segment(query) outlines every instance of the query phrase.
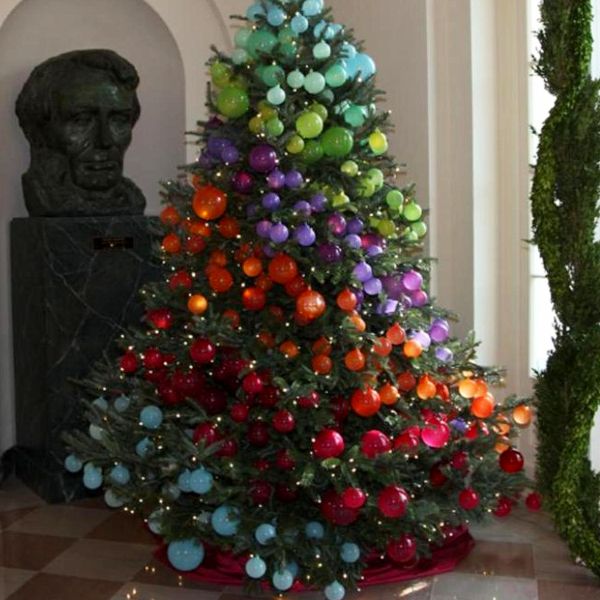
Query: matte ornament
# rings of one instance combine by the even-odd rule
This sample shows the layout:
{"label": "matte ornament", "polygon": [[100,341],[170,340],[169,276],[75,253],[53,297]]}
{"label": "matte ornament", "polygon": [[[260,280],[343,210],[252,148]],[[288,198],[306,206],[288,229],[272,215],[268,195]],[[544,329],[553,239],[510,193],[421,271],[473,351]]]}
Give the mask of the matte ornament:
{"label": "matte ornament", "polygon": [[145,429],[155,430],[159,428],[162,423],[163,419],[163,414],[159,407],[153,406],[146,406],[141,410],[139,418],[140,422]]}
{"label": "matte ornament", "polygon": [[315,95],[320,93],[324,90],[326,86],[326,82],[325,78],[322,74],[318,72],[312,71],[305,77],[304,84],[304,89],[311,94]]}
{"label": "matte ornament", "polygon": [[324,593],[327,600],[343,600],[345,596],[345,589],[343,585],[338,581],[334,581],[328,585],[324,589]]}
{"label": "matte ornament", "polygon": [[203,544],[197,540],[193,539],[185,539],[171,542],[168,547],[167,553],[169,561],[174,568],[180,571],[185,572],[193,571],[198,568],[204,559],[205,553]]}
{"label": "matte ornament", "polygon": [[298,70],[294,70],[288,74],[287,79],[287,84],[293,89],[297,89],[302,88],[304,84],[305,78],[304,74]]}
{"label": "matte ornament", "polygon": [[272,524],[264,523],[259,525],[255,531],[255,537],[259,544],[265,545],[275,538],[277,534],[276,529]]}
{"label": "matte ornament", "polygon": [[382,490],[379,494],[377,502],[378,508],[385,517],[394,519],[403,517],[406,513],[409,501],[408,493],[401,487],[396,485],[390,485]]}
{"label": "matte ornament", "polygon": [[267,96],[268,101],[275,106],[281,105],[285,102],[286,98],[286,94],[282,87],[278,85],[273,87],[268,91]]}
{"label": "matte ornament", "polygon": [[325,132],[321,138],[321,142],[324,151],[327,156],[333,158],[344,158],[352,151],[354,144],[354,138],[352,132],[345,128],[341,127],[332,127]]}
{"label": "matte ornament", "polygon": [[360,558],[360,549],[358,545],[350,542],[345,542],[341,547],[340,552],[340,556],[343,561],[350,564],[357,562]]}
{"label": "matte ornament", "polygon": [[226,505],[222,505],[213,512],[211,516],[211,524],[216,533],[224,537],[231,537],[237,534],[239,526],[239,511],[232,507]]}
{"label": "matte ornament", "polygon": [[537,492],[531,492],[526,498],[525,502],[528,509],[532,511],[537,511],[541,509],[542,505],[542,496]]}
{"label": "matte ornament", "polygon": [[286,569],[281,570],[273,572],[272,581],[273,585],[277,590],[281,591],[285,591],[290,589],[293,585],[294,577],[292,573]]}
{"label": "matte ornament", "polygon": [[348,508],[344,503],[342,497],[336,493],[335,489],[330,489],[323,496],[321,504],[321,512],[326,520],[335,525],[344,526],[350,525],[358,519],[359,515],[359,510]]}
{"label": "matte ornament", "polygon": [[347,71],[343,65],[338,63],[334,65],[328,69],[325,76],[327,85],[328,85],[332,88],[338,88],[344,85],[347,81],[349,76]]}
{"label": "matte ornament", "polygon": [[516,473],[522,470],[524,465],[524,460],[523,455],[519,452],[511,448],[505,451],[500,455],[499,459],[499,463],[502,470],[507,473]]}

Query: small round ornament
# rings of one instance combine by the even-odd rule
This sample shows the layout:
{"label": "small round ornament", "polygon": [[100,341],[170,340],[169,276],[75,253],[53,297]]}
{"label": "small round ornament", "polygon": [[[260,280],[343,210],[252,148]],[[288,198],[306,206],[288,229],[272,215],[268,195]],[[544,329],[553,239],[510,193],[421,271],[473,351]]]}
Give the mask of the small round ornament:
{"label": "small round ornament", "polygon": [[298,276],[298,269],[296,261],[288,255],[283,253],[275,256],[269,264],[269,277],[276,283],[282,284],[284,285],[290,282]]}
{"label": "small round ornament", "polygon": [[65,459],[64,463],[65,469],[71,473],[75,473],[79,472],[83,468],[83,464],[81,460],[74,454],[69,454]]}
{"label": "small round ornament", "polygon": [[258,29],[249,36],[246,45],[246,49],[250,56],[255,59],[265,55],[270,55],[270,54],[278,43],[277,37],[267,29]]}
{"label": "small round ornament", "polygon": [[280,106],[285,102],[286,98],[286,93],[280,85],[278,85],[269,89],[267,96],[268,101],[275,106]]}
{"label": "small round ornament", "polygon": [[266,574],[267,570],[267,564],[263,559],[258,556],[254,556],[246,562],[245,567],[246,574],[250,577],[254,579],[260,579]]}
{"label": "small round ornament", "polygon": [[531,423],[532,417],[532,412],[530,408],[526,405],[522,404],[513,409],[512,416],[513,421],[520,427],[527,427]]}
{"label": "small round ornament", "polygon": [[526,498],[525,502],[528,509],[532,511],[537,511],[541,509],[542,505],[542,496],[537,492],[531,492]]}
{"label": "small round ornament", "polygon": [[343,454],[345,446],[344,440],[341,434],[335,430],[331,429],[324,429],[318,434],[313,443],[313,451],[318,458],[323,460],[328,458],[337,457]]}
{"label": "small round ornament", "polygon": [[381,404],[381,399],[378,392],[368,386],[365,390],[357,389],[353,394],[351,400],[351,406],[355,413],[362,417],[370,417],[374,415],[379,411]]}
{"label": "small round ornament", "polygon": [[322,40],[313,47],[313,56],[318,60],[324,60],[328,59],[331,55],[332,51],[331,47],[326,41]]}
{"label": "small round ornament", "polygon": [[239,512],[236,508],[226,505],[222,505],[213,512],[211,516],[211,524],[216,533],[224,537],[231,537],[237,534],[240,520],[239,516]]}
{"label": "small round ornament", "polygon": [[345,596],[346,592],[344,587],[339,581],[335,581],[327,585],[324,589],[324,593],[327,600],[343,600]]}
{"label": "small round ornament", "polygon": [[465,488],[460,492],[459,497],[459,503],[462,508],[466,510],[472,510],[478,507],[480,503],[480,498],[478,493],[474,489],[470,488]]}
{"label": "small round ornament", "polygon": [[363,507],[366,502],[367,498],[365,493],[359,488],[354,487],[350,487],[345,490],[342,494],[342,499],[345,505],[346,506],[353,509],[359,509]]}
{"label": "small round ornament", "polygon": [[300,115],[296,121],[296,130],[303,138],[308,139],[316,138],[322,133],[324,126],[323,119],[316,112],[308,111]]}
{"label": "small round ornament", "polygon": [[382,131],[377,130],[368,137],[369,146],[374,154],[379,155],[383,154],[388,151],[389,146],[388,142],[387,137]]}
{"label": "small round ornament", "polygon": [[392,561],[402,564],[412,561],[415,557],[417,552],[417,545],[415,537],[407,532],[398,537],[389,541],[386,548],[386,553]]}
{"label": "small round ornament", "polygon": [[323,539],[325,534],[325,530],[322,524],[315,521],[313,521],[306,524],[305,529],[305,534],[308,539]]}
{"label": "small round ornament", "polygon": [[336,63],[329,68],[326,72],[325,76],[327,85],[328,85],[332,88],[338,88],[344,85],[347,81],[349,76],[347,71],[345,67],[340,63]]}
{"label": "small round ornament", "polygon": [[288,74],[287,79],[287,84],[293,89],[298,89],[304,87],[305,78],[304,74],[298,70],[294,70]]}
{"label": "small round ornament", "polygon": [[318,292],[312,289],[308,289],[297,297],[296,304],[296,312],[302,317],[312,321],[320,317],[326,311],[326,303],[324,297]]}
{"label": "small round ornament", "polygon": [[227,208],[227,194],[223,191],[211,185],[197,187],[192,203],[194,212],[202,219],[207,220],[214,220],[220,218],[225,212]]}
{"label": "small round ornament", "polygon": [[303,86],[305,90],[311,94],[315,95],[321,93],[325,89],[326,83],[325,77],[321,73],[317,71],[311,71],[305,78]]}
{"label": "small round ornament", "polygon": [[498,499],[496,507],[493,512],[494,515],[501,518],[508,516],[512,510],[512,503],[510,499],[502,496]]}
{"label": "small round ornament", "polygon": [[290,24],[293,31],[298,34],[301,34],[307,31],[309,27],[309,22],[307,18],[302,14],[298,13],[292,19]]}
{"label": "small round ornament", "polygon": [[502,453],[499,458],[499,463],[502,470],[507,473],[516,473],[522,470],[524,466],[524,459],[522,454],[513,448],[509,448]]}
{"label": "small round ornament", "polygon": [[141,425],[147,429],[154,430],[158,429],[162,423],[163,419],[163,414],[160,408],[156,406],[151,405],[143,408],[140,413],[139,418]]}
{"label": "small round ornament", "polygon": [[321,503],[321,513],[327,521],[335,525],[344,526],[350,525],[357,520],[360,514],[359,510],[350,508],[345,505],[341,496],[334,489],[330,489],[323,495]]}
{"label": "small round ornament", "polygon": [[267,523],[263,523],[256,528],[255,533],[255,537],[259,544],[265,545],[275,538],[277,534],[276,529],[273,525]]}
{"label": "small round ornament", "polygon": [[246,114],[250,107],[248,94],[245,90],[238,87],[231,86],[227,86],[220,91],[217,97],[216,105],[219,113],[229,118],[236,119]]}
{"label": "small round ornament", "polygon": [[360,558],[360,549],[358,545],[351,542],[347,542],[341,545],[340,552],[340,556],[343,561],[350,564],[357,562]]}

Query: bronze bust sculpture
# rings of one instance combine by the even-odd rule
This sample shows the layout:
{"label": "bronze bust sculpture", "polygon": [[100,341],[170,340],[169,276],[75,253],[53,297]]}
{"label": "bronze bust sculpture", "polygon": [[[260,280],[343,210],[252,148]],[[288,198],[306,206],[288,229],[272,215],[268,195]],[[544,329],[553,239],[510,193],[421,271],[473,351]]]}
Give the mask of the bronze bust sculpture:
{"label": "bronze bust sculpture", "polygon": [[17,100],[16,109],[17,116],[31,147],[31,162],[29,170],[23,175],[23,188],[26,206],[31,216],[42,217],[71,216],[98,216],[143,214],[145,199],[138,187],[123,175],[124,154],[131,141],[132,130],[140,115],[140,107],[136,92],[139,82],[137,70],[126,60],[111,50],[79,50],[53,57],[35,68],[25,84]]}

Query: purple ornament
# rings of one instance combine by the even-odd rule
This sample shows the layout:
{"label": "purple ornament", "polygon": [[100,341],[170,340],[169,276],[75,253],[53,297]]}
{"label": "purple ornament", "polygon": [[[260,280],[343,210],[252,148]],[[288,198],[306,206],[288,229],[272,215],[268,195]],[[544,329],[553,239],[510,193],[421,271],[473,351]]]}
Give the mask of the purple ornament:
{"label": "purple ornament", "polygon": [[231,144],[223,149],[221,154],[221,158],[223,162],[229,165],[238,162],[240,158],[240,154],[236,147]]}
{"label": "purple ornament", "polygon": [[453,352],[446,347],[438,347],[435,351],[435,355],[438,360],[445,363],[450,362],[453,358]]}
{"label": "purple ornament", "polygon": [[357,299],[358,303],[358,305],[360,305],[364,302],[365,298],[365,296],[363,291],[364,290],[352,287],[350,289],[355,295]]}
{"label": "purple ornament", "polygon": [[[450,425],[459,432],[464,433],[467,431],[468,427],[467,423],[462,419],[458,418],[451,421],[450,420]],[[437,349],[440,350],[440,348]]]}
{"label": "purple ornament", "polygon": [[400,300],[402,296],[405,291],[402,281],[401,275],[397,274],[392,275],[387,275],[382,279],[385,291],[389,297],[395,300]]}
{"label": "purple ornament", "polygon": [[214,165],[214,161],[209,154],[205,151],[203,151],[200,155],[197,160],[198,164],[204,169],[211,169]]}
{"label": "purple ornament", "polygon": [[328,201],[325,195],[321,193],[318,193],[311,198],[310,203],[312,209],[316,212],[322,212],[327,207]]}
{"label": "purple ornament", "polygon": [[402,282],[406,290],[410,292],[413,292],[421,289],[423,282],[423,277],[419,272],[414,270],[406,271],[402,276]]}
{"label": "purple ornament", "polygon": [[330,215],[327,221],[328,227],[332,234],[338,237],[344,235],[347,226],[345,218],[341,214],[336,212]]}
{"label": "purple ornament", "polygon": [[207,146],[208,153],[213,157],[217,159],[221,159],[222,155],[224,149],[232,144],[225,138],[213,136],[208,139]]}
{"label": "purple ornament", "polygon": [[248,162],[251,168],[256,171],[262,173],[269,173],[277,166],[278,162],[277,154],[274,148],[267,144],[261,144],[251,149],[248,159]]}
{"label": "purple ornament", "polygon": [[359,235],[355,234],[350,234],[345,237],[345,241],[347,245],[351,248],[356,249],[360,249],[361,247],[361,239]]}
{"label": "purple ornament", "polygon": [[304,182],[303,174],[296,170],[292,170],[287,173],[285,177],[285,184],[288,188],[293,189],[297,189],[301,187]]}
{"label": "purple ornament", "polygon": [[372,246],[379,246],[384,249],[386,248],[386,244],[382,237],[373,233],[369,233],[362,236],[362,242],[363,248],[367,249]]}
{"label": "purple ornament", "polygon": [[256,226],[256,232],[259,237],[264,238],[269,238],[271,230],[273,225],[270,221],[266,220],[261,220],[263,221],[258,222]]}
{"label": "purple ornament", "polygon": [[419,330],[411,335],[410,339],[413,339],[419,342],[424,349],[428,349],[431,345],[431,340],[430,336],[424,330]]}
{"label": "purple ornament", "polygon": [[273,192],[269,192],[263,196],[262,201],[262,206],[266,209],[270,211],[274,211],[278,209],[281,203],[281,199],[277,194]]}
{"label": "purple ornament", "polygon": [[371,279],[373,274],[371,266],[367,262],[362,261],[357,264],[353,270],[353,276],[359,281],[363,283]]}
{"label": "purple ornament", "polygon": [[216,129],[220,128],[223,124],[223,122],[218,116],[214,115],[209,119],[209,120],[206,125],[207,128],[212,129]]}
{"label": "purple ornament", "polygon": [[372,278],[364,282],[364,291],[369,295],[373,296],[377,295],[381,292],[383,288],[381,280],[378,278]]}
{"label": "purple ornament", "polygon": [[275,256],[277,252],[277,250],[273,248],[268,244],[263,245],[263,252],[266,257],[271,258]]}
{"label": "purple ornament", "polygon": [[258,205],[255,203],[250,203],[252,204],[248,204],[246,210],[246,214],[248,218],[252,218],[256,216],[257,214],[258,209]]}
{"label": "purple ornament", "polygon": [[232,179],[232,183],[234,190],[241,194],[247,194],[251,193],[254,184],[254,180],[253,176],[249,173],[244,171],[240,171],[235,173]]}
{"label": "purple ornament", "polygon": [[419,290],[412,293],[411,296],[412,302],[414,307],[422,307],[428,304],[429,300],[428,294],[423,290]]}
{"label": "purple ornament", "polygon": [[282,243],[288,240],[289,236],[289,231],[287,227],[282,223],[278,223],[273,226],[270,232],[270,239],[275,243]]}
{"label": "purple ornament", "polygon": [[294,206],[294,211],[296,211],[299,215],[307,217],[311,215],[312,211],[311,206],[308,201],[298,201]]}
{"label": "purple ornament", "polygon": [[449,331],[447,327],[443,327],[441,324],[434,322],[429,331],[429,334],[434,343],[444,343],[448,339],[449,335]]}
{"label": "purple ornament", "polygon": [[364,223],[360,218],[354,217],[348,221],[347,228],[348,226],[348,232],[352,234],[359,234],[363,231],[364,227]]}
{"label": "purple ornament", "polygon": [[316,240],[316,235],[314,230],[307,224],[303,224],[295,229],[294,236],[295,240],[302,246],[307,247],[313,245]]}
{"label": "purple ornament", "polygon": [[377,314],[382,315],[391,315],[397,312],[399,303],[395,300],[388,299],[378,305],[377,310]]}
{"label": "purple ornament", "polygon": [[380,246],[376,245],[372,245],[374,246],[370,246],[367,250],[367,255],[370,257],[374,257],[379,255],[383,253],[383,249]]}
{"label": "purple ornament", "polygon": [[319,245],[318,252],[320,258],[325,262],[329,263],[333,263],[340,262],[343,258],[343,252],[339,245],[329,243]]}
{"label": "purple ornament", "polygon": [[271,171],[267,177],[267,182],[270,189],[275,190],[279,190],[283,188],[285,184],[285,174],[278,169],[274,169],[276,170]]}
{"label": "purple ornament", "polygon": [[399,300],[402,304],[402,305],[405,309],[409,309],[413,307],[412,299],[408,296],[404,294],[402,294],[399,299]]}

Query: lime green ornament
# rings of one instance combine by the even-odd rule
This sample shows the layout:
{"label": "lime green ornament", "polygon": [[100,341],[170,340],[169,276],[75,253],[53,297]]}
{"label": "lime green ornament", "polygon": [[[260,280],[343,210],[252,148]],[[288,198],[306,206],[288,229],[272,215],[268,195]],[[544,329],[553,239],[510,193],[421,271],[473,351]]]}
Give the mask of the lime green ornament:
{"label": "lime green ornament", "polygon": [[384,183],[384,173],[380,169],[374,168],[368,171],[367,175],[369,179],[373,182],[377,192],[383,187]]}
{"label": "lime green ornament", "polygon": [[374,154],[381,155],[388,151],[389,146],[387,138],[385,134],[378,130],[377,130],[369,136],[369,145]]}
{"label": "lime green ornament", "polygon": [[342,206],[346,205],[350,203],[350,199],[344,191],[342,191],[333,196],[332,203],[333,208],[338,208]]}
{"label": "lime green ornament", "polygon": [[418,221],[418,222],[411,224],[411,230],[415,233],[416,233],[419,238],[422,238],[426,236],[428,229],[426,223],[422,221]]}
{"label": "lime green ornament", "polygon": [[345,161],[341,167],[341,171],[345,174],[351,177],[356,177],[359,171],[359,167],[357,163],[353,161]]}
{"label": "lime green ornament", "polygon": [[394,222],[388,219],[384,219],[379,222],[377,228],[380,234],[385,237],[392,237],[396,232],[396,226]]}
{"label": "lime green ornament", "polygon": [[242,28],[237,31],[235,35],[234,40],[236,46],[241,49],[246,49],[247,44],[249,39],[253,32],[252,28]]}
{"label": "lime green ornament", "polygon": [[326,41],[321,41],[313,47],[313,56],[318,60],[325,60],[330,57],[332,52],[331,47]]}
{"label": "lime green ornament", "polygon": [[363,107],[356,105],[352,105],[344,112],[343,116],[346,123],[351,126],[356,128],[360,127],[364,125],[366,121],[365,109]]}
{"label": "lime green ornament", "polygon": [[365,177],[360,180],[358,192],[361,197],[368,198],[372,197],[376,191],[376,187],[373,181],[369,177]]}
{"label": "lime green ornament", "polygon": [[210,71],[212,80],[215,86],[220,87],[224,87],[229,84],[232,73],[233,72],[231,66],[220,62],[216,62],[211,65]]}
{"label": "lime green ornament", "polygon": [[259,113],[260,117],[264,120],[267,121],[278,116],[277,109],[272,106],[266,101],[263,100],[258,103]]}
{"label": "lime green ornament", "polygon": [[262,80],[267,86],[272,87],[276,86],[284,82],[285,78],[285,74],[284,70],[280,67],[276,65],[271,65],[266,67],[263,71],[261,75]]}
{"label": "lime green ornament", "polygon": [[278,118],[276,116],[275,118],[269,119],[266,123],[266,130],[268,135],[274,137],[278,137],[284,133],[285,129],[284,123]]}
{"label": "lime green ornament", "polygon": [[412,229],[408,229],[404,234],[403,236],[406,241],[411,242],[418,242],[419,238],[418,234],[414,231]]}
{"label": "lime green ornament", "polygon": [[309,140],[305,145],[304,151],[302,153],[302,158],[305,162],[309,164],[313,164],[321,160],[324,155],[324,151],[322,146],[320,142],[316,140]]}
{"label": "lime green ornament", "polygon": [[409,221],[413,222],[420,221],[422,214],[422,209],[419,205],[414,202],[408,202],[404,207],[403,213],[405,218]]}
{"label": "lime green ornament", "polygon": [[291,88],[296,89],[303,87],[305,79],[304,74],[298,70],[294,70],[288,74],[287,81],[288,84]]}
{"label": "lime green ornament", "polygon": [[321,117],[322,121],[324,122],[327,120],[328,116],[328,111],[326,107],[322,104],[315,102],[314,102],[310,105],[309,110],[317,114]]}
{"label": "lime green ornament", "polygon": [[345,128],[341,127],[332,127],[324,133],[321,141],[325,154],[330,157],[335,158],[342,158],[348,155],[352,151],[354,143],[354,138],[352,132]]}
{"label": "lime green ornament", "polygon": [[242,76],[236,76],[230,80],[229,87],[237,88],[246,91],[248,87],[248,81]]}
{"label": "lime green ornament", "polygon": [[306,77],[304,83],[304,87],[306,91],[312,94],[318,94],[322,92],[325,88],[326,84],[325,78],[322,74],[318,72],[312,71]]}
{"label": "lime green ornament", "polygon": [[348,79],[349,75],[345,67],[338,63],[328,69],[325,76],[327,85],[333,88],[338,88],[344,85]]}
{"label": "lime green ornament", "polygon": [[239,87],[227,86],[218,94],[216,105],[220,114],[233,119],[243,116],[249,109],[249,100],[247,92]]}
{"label": "lime green ornament", "polygon": [[391,209],[397,210],[401,210],[404,202],[404,196],[400,190],[394,189],[389,192],[386,196],[386,202]]}
{"label": "lime green ornament", "polygon": [[378,218],[373,216],[369,218],[369,223],[370,227],[374,228],[378,228],[379,225],[381,221],[382,220]]}
{"label": "lime green ornament", "polygon": [[287,151],[292,154],[299,154],[304,150],[305,146],[305,141],[300,135],[294,134],[289,140],[286,146]]}
{"label": "lime green ornament", "polygon": [[278,85],[273,87],[268,91],[267,95],[267,99],[271,104],[276,106],[280,105],[284,103],[286,98],[286,94],[284,90]]}
{"label": "lime green ornament", "polygon": [[248,123],[248,127],[251,132],[257,135],[264,132],[265,128],[265,123],[263,119],[259,116],[255,116],[250,119]]}
{"label": "lime green ornament", "polygon": [[296,130],[304,139],[312,139],[317,137],[322,133],[324,126],[322,118],[316,113],[311,111],[307,111],[301,115],[296,121]]}
{"label": "lime green ornament", "polygon": [[276,36],[268,30],[264,29],[258,29],[260,30],[253,31],[249,37],[246,44],[246,49],[251,57],[255,59],[259,58],[263,55],[270,55],[279,42]]}

